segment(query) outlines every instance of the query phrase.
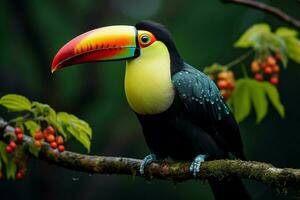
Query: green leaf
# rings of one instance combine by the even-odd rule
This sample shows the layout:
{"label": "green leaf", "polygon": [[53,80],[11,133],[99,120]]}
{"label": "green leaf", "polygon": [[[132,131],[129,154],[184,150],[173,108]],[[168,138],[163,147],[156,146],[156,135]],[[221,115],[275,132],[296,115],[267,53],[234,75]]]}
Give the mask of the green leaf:
{"label": "green leaf", "polygon": [[49,123],[66,139],[64,140],[68,140],[70,137],[70,133],[66,130],[64,126],[65,125],[62,121],[58,121],[54,123],[52,122]]}
{"label": "green leaf", "polygon": [[5,151],[5,149],[7,145],[7,144],[1,141],[0,142],[0,158],[6,165],[8,161],[7,155]]}
{"label": "green leaf", "polygon": [[31,109],[31,103],[26,97],[19,95],[13,94],[9,94],[4,96],[0,99],[0,105],[4,106],[5,107],[10,111],[30,111]]}
{"label": "green leaf", "polygon": [[29,130],[31,136],[34,137],[35,133],[36,130],[40,128],[40,127],[36,122],[32,120],[29,120],[24,123],[26,128],[28,129],[26,130]]}
{"label": "green leaf", "polygon": [[294,29],[286,28],[288,27],[280,27],[276,30],[275,34],[282,37],[296,37],[298,36],[298,32]]}
{"label": "green leaf", "polygon": [[[6,176],[9,180],[10,178],[14,179],[15,177],[16,169],[16,165],[13,160],[14,159],[9,159],[5,151],[5,146],[6,148],[7,144],[1,141],[0,142],[0,160],[4,162],[0,162],[5,164],[6,174]],[[0,169],[3,167],[2,165]]]}
{"label": "green leaf", "polygon": [[57,114],[57,120],[60,124],[63,130],[68,133],[72,135],[89,151],[90,151],[90,142],[92,135],[92,131],[89,125],[84,121],[79,119],[75,116],[71,114],[69,114],[65,112],[60,112],[58,113]]}
{"label": "green leaf", "polygon": [[287,53],[290,58],[296,62],[300,64],[300,40],[296,39],[298,38],[290,37],[285,37],[284,39],[287,49]]}
{"label": "green leaf", "polygon": [[249,79],[245,78],[243,79],[239,79],[236,83],[236,88],[234,91],[232,98],[232,103],[234,111],[234,114],[238,123],[242,121],[250,114],[251,108],[250,96]]}
{"label": "green leaf", "polygon": [[49,123],[56,123],[57,119],[56,118],[56,112],[50,107],[49,107],[47,116],[46,117]]}
{"label": "green leaf", "polygon": [[279,93],[276,87],[273,85],[267,82],[264,82],[263,85],[263,87],[270,101],[277,111],[282,118],[284,118],[285,114],[285,110],[284,107],[281,102],[280,99]]}
{"label": "green leaf", "polygon": [[90,146],[91,142],[89,137],[87,137],[89,136],[85,134],[81,134],[83,133],[79,131],[76,127],[72,126],[68,126],[67,129],[82,145],[86,148],[89,153],[90,151]]}
{"label": "green leaf", "polygon": [[268,102],[265,93],[262,83],[254,80],[249,80],[249,85],[251,89],[251,100],[255,110],[256,114],[256,122],[257,124],[260,123],[263,118],[265,118],[266,115],[268,110]]}
{"label": "green leaf", "polygon": [[287,48],[284,49],[284,51],[281,47],[281,53],[282,51],[281,56],[281,61],[283,65],[284,68],[287,68],[288,62],[288,54],[287,56],[288,52]]}
{"label": "green leaf", "polygon": [[29,152],[36,157],[38,157],[39,153],[41,149],[36,147],[32,144],[30,144],[29,147]]}
{"label": "green leaf", "polygon": [[281,56],[281,61],[283,65],[285,68],[287,67],[288,59],[287,57],[288,51],[285,41],[282,37],[279,36],[274,34],[270,34],[270,36],[266,42],[268,43],[268,48],[269,48],[274,52],[278,52],[276,51],[280,50]]}
{"label": "green leaf", "polygon": [[64,136],[65,139],[68,139],[69,137],[69,136],[68,132],[65,131],[61,125],[57,120],[57,118],[55,110],[48,105],[49,104],[45,104],[38,102],[34,101],[32,104],[33,109],[32,110],[33,114],[36,116],[41,116],[45,117],[45,120],[57,130],[60,134]]}
{"label": "green leaf", "polygon": [[252,26],[248,29],[246,31],[235,43],[234,46],[237,47],[242,48],[246,48],[250,47],[259,48],[262,38],[266,36],[271,33],[271,29],[269,25],[264,23],[260,23],[262,24],[256,24]]}
{"label": "green leaf", "polygon": [[43,116],[45,117],[50,116],[55,118],[56,113],[55,112],[48,104],[44,104],[39,102],[33,101],[32,103],[32,107],[33,107],[32,111],[35,116]]}
{"label": "green leaf", "polygon": [[281,38],[284,42],[286,47],[286,54],[292,59],[296,62],[300,64],[300,40],[296,37],[298,36],[298,32],[296,30],[283,27],[281,27],[276,30],[276,35]]}
{"label": "green leaf", "polygon": [[12,178],[10,179],[15,179],[16,169],[17,169],[16,164],[12,159],[9,159],[7,164],[6,165],[6,176],[8,179]]}
{"label": "green leaf", "polygon": [[210,74],[214,74],[219,72],[224,71],[224,66],[221,66],[223,65],[217,63],[213,63],[211,66],[208,66],[204,67],[203,73],[204,71],[204,73],[209,75]]}

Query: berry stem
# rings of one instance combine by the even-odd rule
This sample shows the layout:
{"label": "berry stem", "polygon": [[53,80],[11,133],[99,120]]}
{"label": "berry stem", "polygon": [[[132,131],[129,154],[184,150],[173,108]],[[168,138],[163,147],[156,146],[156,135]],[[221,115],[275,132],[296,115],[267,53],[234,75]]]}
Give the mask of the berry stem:
{"label": "berry stem", "polygon": [[249,78],[245,65],[243,63],[242,67],[242,71],[245,78]]}
{"label": "berry stem", "polygon": [[242,62],[250,56],[254,51],[251,49],[251,50],[242,55],[234,60],[225,65],[227,69],[229,69],[238,64]]}
{"label": "berry stem", "polygon": [[20,120],[20,118],[15,118],[7,122],[7,125],[11,125],[18,122],[25,122],[31,120],[40,122],[41,121],[46,121],[45,117],[30,117],[29,115],[25,115],[23,118],[23,119]]}

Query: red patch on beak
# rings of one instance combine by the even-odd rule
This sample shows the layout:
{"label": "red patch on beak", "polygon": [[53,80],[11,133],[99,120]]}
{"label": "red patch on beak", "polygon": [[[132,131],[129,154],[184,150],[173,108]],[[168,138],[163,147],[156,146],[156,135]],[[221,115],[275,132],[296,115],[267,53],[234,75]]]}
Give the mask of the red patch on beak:
{"label": "red patch on beak", "polygon": [[66,61],[70,59],[75,56],[76,56],[75,52],[75,48],[78,43],[85,37],[93,31],[90,31],[81,35],[80,35],[73,39],[62,47],[58,52],[54,58],[52,64],[51,69],[52,73],[65,65],[67,65],[67,63]]}

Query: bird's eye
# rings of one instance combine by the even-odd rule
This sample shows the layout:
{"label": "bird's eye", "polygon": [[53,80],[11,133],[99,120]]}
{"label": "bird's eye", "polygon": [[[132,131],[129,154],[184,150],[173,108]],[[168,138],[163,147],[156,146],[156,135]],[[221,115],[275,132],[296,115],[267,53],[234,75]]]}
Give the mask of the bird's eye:
{"label": "bird's eye", "polygon": [[151,38],[147,35],[145,34],[141,36],[140,39],[141,43],[145,45],[149,44],[151,42]]}
{"label": "bird's eye", "polygon": [[143,48],[147,47],[156,41],[156,39],[153,34],[147,31],[140,31],[138,35],[138,42],[140,47]]}

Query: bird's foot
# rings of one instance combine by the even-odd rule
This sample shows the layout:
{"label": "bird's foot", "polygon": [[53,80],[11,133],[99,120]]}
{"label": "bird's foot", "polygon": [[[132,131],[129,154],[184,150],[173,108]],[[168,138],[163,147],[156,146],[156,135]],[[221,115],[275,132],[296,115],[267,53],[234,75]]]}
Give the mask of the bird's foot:
{"label": "bird's foot", "polygon": [[146,156],[143,160],[140,166],[139,171],[142,176],[144,175],[144,170],[146,166],[150,164],[154,161],[158,159],[157,158],[155,154],[150,154]]}
{"label": "bird's foot", "polygon": [[206,156],[207,155],[198,154],[200,155],[196,156],[192,163],[190,167],[190,172],[194,174],[192,175],[195,177],[197,177],[197,176],[200,171],[201,163],[205,160]]}

